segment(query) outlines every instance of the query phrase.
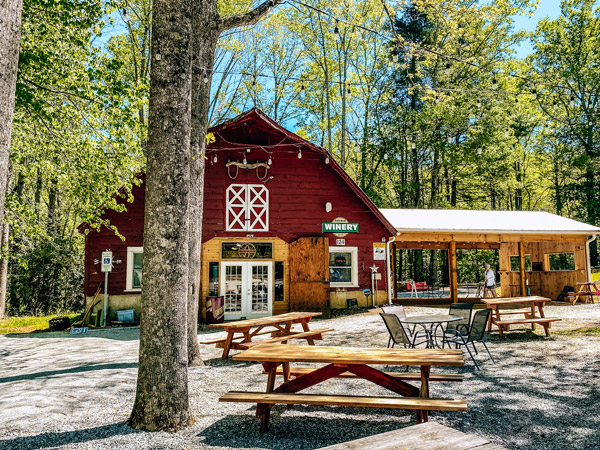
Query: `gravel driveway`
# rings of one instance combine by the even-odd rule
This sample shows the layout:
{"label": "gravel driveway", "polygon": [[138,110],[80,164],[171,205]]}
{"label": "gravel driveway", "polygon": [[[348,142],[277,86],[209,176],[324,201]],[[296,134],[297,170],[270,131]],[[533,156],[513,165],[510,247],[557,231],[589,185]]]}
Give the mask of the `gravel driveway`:
{"label": "gravel driveway", "polygon": [[[253,406],[247,404],[219,403],[217,398],[229,390],[264,390],[267,381],[260,365],[220,360],[220,350],[210,346],[201,347],[207,366],[190,369],[190,400],[196,423],[191,427],[175,434],[139,432],[128,427],[126,421],[134,402],[139,334],[136,328],[91,331],[86,336],[55,333],[0,336],[0,449],[199,449],[232,448],[255,449],[313,449],[415,424],[414,412],[397,410],[297,406],[289,410],[282,405],[274,407],[269,433],[259,434]],[[553,324],[553,338],[544,338],[542,329],[510,332],[506,340],[500,341],[495,332],[489,337],[490,349],[498,363],[494,366],[483,353],[479,355],[483,370],[477,372],[468,357],[464,368],[450,370],[463,372],[464,383],[431,383],[431,396],[467,398],[469,412],[432,412],[429,419],[465,432],[478,434],[495,443],[514,449],[600,449],[600,307],[596,305],[546,306],[546,315],[564,317],[563,321]],[[319,321],[318,327],[333,327],[336,331],[326,335],[324,343],[345,346],[384,347],[387,342],[387,333],[379,315],[370,313]],[[383,395],[385,390],[364,381],[336,379],[322,384],[311,392]],[[409,307],[408,314],[440,312],[437,308]],[[200,333],[200,341],[225,335],[221,333]]]}

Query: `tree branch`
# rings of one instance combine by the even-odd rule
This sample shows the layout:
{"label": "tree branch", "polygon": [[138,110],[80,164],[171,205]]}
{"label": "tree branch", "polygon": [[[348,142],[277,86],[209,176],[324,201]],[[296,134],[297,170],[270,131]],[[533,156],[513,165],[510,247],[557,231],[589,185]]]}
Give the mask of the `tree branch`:
{"label": "tree branch", "polygon": [[263,3],[254,9],[245,13],[240,14],[236,14],[220,19],[219,24],[219,32],[223,32],[223,31],[238,27],[256,24],[264,15],[277,5],[283,1],[281,0],[268,0]]}

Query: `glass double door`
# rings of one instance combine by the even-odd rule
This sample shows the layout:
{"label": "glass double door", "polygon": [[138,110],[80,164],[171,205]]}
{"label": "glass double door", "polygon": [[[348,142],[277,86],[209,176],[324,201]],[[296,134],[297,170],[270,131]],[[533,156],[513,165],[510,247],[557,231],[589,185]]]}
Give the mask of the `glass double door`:
{"label": "glass double door", "polygon": [[240,261],[221,262],[221,290],[220,295],[224,297],[224,306],[225,320],[247,319],[268,316],[272,315],[272,289],[273,283],[272,262]]}

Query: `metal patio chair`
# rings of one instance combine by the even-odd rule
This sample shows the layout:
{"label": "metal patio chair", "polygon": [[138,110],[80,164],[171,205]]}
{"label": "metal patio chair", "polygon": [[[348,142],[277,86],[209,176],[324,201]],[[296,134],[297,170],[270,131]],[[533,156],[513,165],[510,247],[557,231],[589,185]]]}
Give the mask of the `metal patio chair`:
{"label": "metal patio chair", "polygon": [[449,338],[457,336],[457,331],[464,335],[468,335],[471,322],[472,311],[473,307],[473,303],[451,303],[449,310],[449,314],[462,317],[460,321],[448,322],[444,331],[444,340],[441,347],[444,347],[445,338]]}
{"label": "metal patio chair", "polygon": [[385,324],[389,334],[389,338],[387,347],[390,348],[390,343],[392,349],[397,344],[403,344],[404,348],[414,348],[418,345],[427,341],[416,342],[416,338],[418,337],[418,333],[412,334],[408,333],[402,323],[396,314],[379,313]]}
{"label": "metal patio chair", "polygon": [[484,336],[486,331],[489,318],[492,310],[488,308],[489,309],[480,310],[475,313],[473,317],[473,320],[467,334],[463,334],[458,329],[455,337],[448,337],[444,336],[444,343],[455,344],[458,346],[465,346],[469,354],[477,369],[480,370],[480,368],[467,344],[471,343],[476,355],[478,352],[475,343],[478,342],[482,343],[493,363],[495,362],[485,342]]}

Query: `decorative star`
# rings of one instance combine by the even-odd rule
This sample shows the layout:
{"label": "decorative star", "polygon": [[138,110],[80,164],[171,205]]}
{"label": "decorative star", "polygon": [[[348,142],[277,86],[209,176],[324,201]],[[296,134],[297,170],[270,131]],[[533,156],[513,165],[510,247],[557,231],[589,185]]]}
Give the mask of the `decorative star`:
{"label": "decorative star", "polygon": [[370,267],[372,273],[377,273],[378,271],[378,265],[377,267],[374,263],[374,265]]}

